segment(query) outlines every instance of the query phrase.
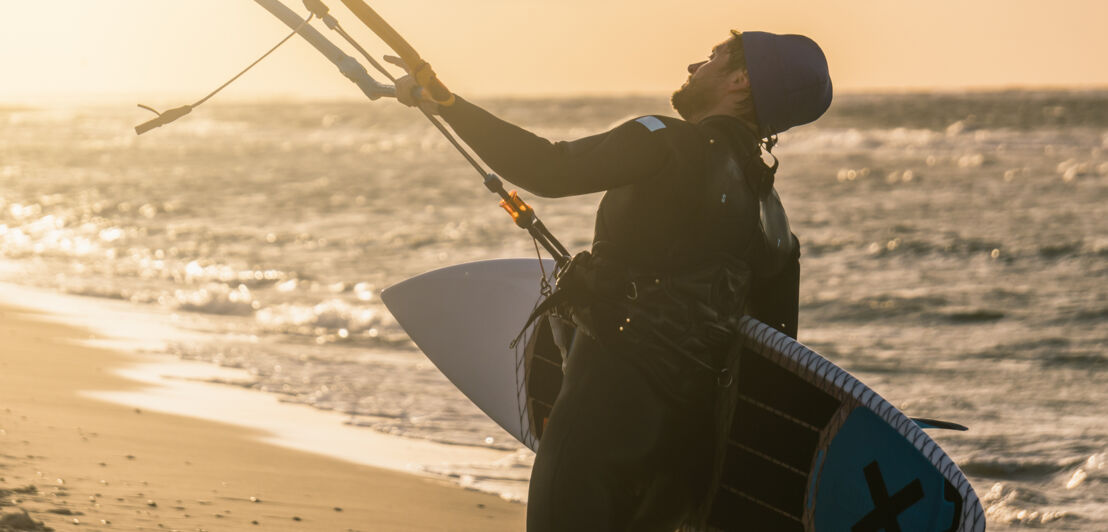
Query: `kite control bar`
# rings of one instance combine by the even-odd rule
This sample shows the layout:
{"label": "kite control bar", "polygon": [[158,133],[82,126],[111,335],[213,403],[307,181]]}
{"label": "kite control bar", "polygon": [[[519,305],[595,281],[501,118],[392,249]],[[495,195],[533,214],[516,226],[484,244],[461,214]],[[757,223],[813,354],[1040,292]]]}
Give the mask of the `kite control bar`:
{"label": "kite control bar", "polygon": [[[302,0],[310,12],[306,19],[302,19],[279,0],[254,0],[260,5],[291,28],[292,32],[264,54],[228,81],[197,102],[168,110],[161,113],[146,105],[139,106],[157,114],[156,118],[136,126],[136,133],[140,135],[181,118],[214,96],[268,56],[293,36],[299,34],[338,67],[341,73],[360,88],[370,100],[396,96],[395,88],[375,81],[357,60],[343,52],[308,23],[314,18],[320,18],[328,28],[337,32],[379,71],[395,84],[396,78],[378,62],[346,32],[321,0]],[[523,201],[515,191],[506,191],[500,178],[485,168],[438,118],[421,108],[426,117],[482,177],[486,188],[501,197],[500,204],[511,216],[517,225],[525,230],[552,255],[559,267],[566,265],[571,258],[569,252],[550,232],[527,203]],[[397,53],[419,86],[424,89],[431,100],[442,106],[450,106],[456,101],[454,96],[438,78],[431,67],[403,37],[362,0],[341,0],[355,15]]]}
{"label": "kite control bar", "polygon": [[[501,197],[500,205],[510,214],[517,225],[528,231],[531,236],[550,253],[559,267],[566,265],[571,258],[570,253],[543,224],[532,208],[520,199],[517,193],[506,191],[500,178],[488,170],[470,154],[440,120],[420,106],[425,117],[431,122],[482,177],[486,188]],[[406,40],[379,15],[362,0],[342,0],[344,4],[371,30],[398,54],[419,85],[427,90],[431,99],[440,105],[448,107],[455,102],[455,97],[438,78],[430,66]],[[336,31],[391,80],[396,79],[382,67],[335,22],[330,22],[328,9],[321,0],[303,0],[313,15],[322,18],[330,28]]]}
{"label": "kite control bar", "polygon": [[[376,100],[382,97],[395,97],[395,89],[391,86],[383,84],[372,78],[364,67],[354,58],[344,52],[309,24],[301,27],[302,18],[278,0],[254,0],[257,3],[298,33],[315,48],[336,65],[341,73],[358,87],[371,100]],[[321,12],[316,11],[315,4],[322,6],[322,2],[305,0],[305,4],[316,18],[321,19],[329,28],[337,23],[324,6]]]}

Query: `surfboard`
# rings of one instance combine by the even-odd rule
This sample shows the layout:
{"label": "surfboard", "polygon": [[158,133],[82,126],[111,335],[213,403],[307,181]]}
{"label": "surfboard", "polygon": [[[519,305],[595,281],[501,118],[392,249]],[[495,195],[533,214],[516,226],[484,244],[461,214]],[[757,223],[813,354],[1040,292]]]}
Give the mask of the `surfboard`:
{"label": "surfboard", "polygon": [[[979,532],[985,530],[984,511],[971,485],[954,461],[912,420],[856,378],[806,346],[748,316],[741,321],[740,335],[743,343],[735,382],[739,395],[726,450],[722,480],[710,511],[709,530],[762,530],[808,532]],[[561,385],[561,359],[549,321],[540,319],[518,342],[512,343],[531,311],[541,301],[540,280],[553,272],[553,262],[533,259],[502,259],[462,264],[428,272],[383,290],[382,300],[419,348],[464,394],[511,435],[533,450],[540,444],[543,425]]]}

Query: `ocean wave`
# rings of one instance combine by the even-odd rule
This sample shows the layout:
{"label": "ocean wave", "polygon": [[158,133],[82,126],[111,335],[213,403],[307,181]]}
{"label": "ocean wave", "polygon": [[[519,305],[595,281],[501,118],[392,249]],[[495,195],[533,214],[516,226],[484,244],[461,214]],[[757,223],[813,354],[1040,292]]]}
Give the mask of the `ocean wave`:
{"label": "ocean wave", "polygon": [[[838,252],[863,250],[870,258],[894,258],[900,256],[914,257],[930,255],[939,255],[957,257],[965,257],[984,254],[998,256],[994,258],[1002,258],[1000,250],[1009,248],[999,241],[958,235],[936,235],[931,238],[916,238],[902,236],[867,242],[839,237],[828,240],[810,240],[802,241],[802,256],[823,256]],[[1012,256],[1004,255],[1004,260],[1010,260]],[[1087,248],[1081,248],[1080,254],[1084,254]]]}
{"label": "ocean wave", "polygon": [[954,93],[946,92],[891,94],[845,94],[836,96],[836,103],[820,122],[832,125],[846,124],[863,128],[881,127],[893,124],[944,132],[953,125],[960,124],[955,134],[971,133],[981,128],[1025,130],[1048,128],[1105,127],[1108,123],[1108,91],[1018,91]]}
{"label": "ocean wave", "polygon": [[1004,311],[985,308],[967,308],[969,309],[951,310],[936,313],[936,315],[952,323],[961,324],[973,324],[996,321],[1005,318],[1007,315]]}
{"label": "ocean wave", "polygon": [[456,464],[437,466],[425,466],[422,471],[447,478],[453,479],[464,488],[496,494],[506,500],[516,502],[526,502],[527,494],[527,487],[534,459],[534,453],[529,450],[517,447],[513,453],[491,463]]}
{"label": "ocean wave", "polygon": [[1108,176],[1108,162],[1100,162],[1093,160],[1087,160],[1071,159],[1073,158],[1062,161],[1056,165],[1056,173],[1061,177],[1062,181],[1068,183],[1080,178],[1084,178],[1096,176]]}
{"label": "ocean wave", "polygon": [[[1056,461],[1029,459],[1016,460],[993,457],[980,457],[963,461],[959,464],[962,470],[970,475],[998,479],[1012,480],[1017,479],[1024,480],[1029,479],[1046,480],[1073,467],[1073,462],[1061,463]],[[1033,496],[1035,492],[1025,492],[1025,498]]]}
{"label": "ocean wave", "polygon": [[925,234],[905,231],[898,235],[870,241],[855,237],[810,238],[802,240],[802,257],[826,256],[841,252],[855,253],[860,251],[870,258],[885,259],[902,257],[911,258],[934,256],[964,259],[976,256],[985,256],[1005,262],[1027,259],[1048,259],[1097,257],[1108,254],[1107,247],[1083,240],[1060,244],[1044,244],[1040,246],[1010,243],[996,239],[950,233]]}
{"label": "ocean wave", "polygon": [[[1102,452],[1090,456],[1088,459],[1068,473],[1065,479],[1065,489],[1070,490],[1086,488],[1091,489],[1096,489],[1108,484],[1108,452]],[[1108,493],[1105,498],[1108,499]]]}
{"label": "ocean wave", "polygon": [[1044,367],[1058,366],[1088,369],[1094,371],[1102,370],[1108,367],[1108,354],[1101,345],[1088,349],[1073,349],[1057,352],[1046,352],[1037,357],[1038,362]]}
{"label": "ocean wave", "polygon": [[1044,258],[1055,259],[1063,257],[1077,256],[1081,255],[1084,247],[1081,241],[1057,243],[1043,245],[1038,248],[1038,255]]}
{"label": "ocean wave", "polygon": [[[928,237],[898,236],[884,240],[872,241],[865,245],[866,254],[874,258],[917,257],[933,255],[962,258],[985,255],[993,259],[1008,263],[1026,260],[1036,260],[1057,261],[1063,259],[1098,259],[1108,255],[1108,247],[1101,242],[1084,239],[1040,244],[1010,243],[995,239],[953,234],[941,234]],[[845,250],[856,249],[859,244],[841,241],[803,243],[804,251],[814,254],[826,254]]]}
{"label": "ocean wave", "polygon": [[521,444],[497,426],[491,423],[476,422],[474,418],[451,420],[436,418],[426,420],[420,423],[413,423],[407,415],[386,416],[379,413],[358,413],[364,416],[368,415],[377,418],[352,417],[347,424],[371,429],[386,434],[416,439],[422,439],[445,444],[475,446],[503,450],[518,450]]}
{"label": "ocean wave", "polygon": [[64,284],[58,288],[64,293],[81,296],[117,300],[130,300],[127,294],[118,288],[97,283],[93,284]]}
{"label": "ocean wave", "polygon": [[995,254],[999,256],[999,250],[1007,248],[1003,242],[986,238],[947,233],[937,236],[936,240],[907,239],[903,237],[898,237],[885,242],[878,242],[869,244],[869,251],[875,256],[886,256],[896,254],[939,254],[957,256],[963,256],[981,254]]}
{"label": "ocean wave", "polygon": [[856,247],[858,243],[851,241],[837,238],[826,240],[801,240],[801,252],[803,257],[812,257],[830,254]]}
{"label": "ocean wave", "polygon": [[967,355],[972,358],[999,359],[1010,358],[1019,354],[1026,354],[1023,356],[1033,356],[1041,351],[1054,352],[1070,348],[1075,341],[1064,337],[1042,337],[1034,340],[1004,343]]}
{"label": "ocean wave", "polygon": [[250,289],[245,284],[239,284],[233,288],[227,284],[210,282],[198,289],[180,289],[174,290],[170,304],[174,309],[218,315],[236,315],[243,316],[252,314],[261,307],[261,303],[255,299]]}
{"label": "ocean wave", "polygon": [[980,496],[988,522],[995,525],[1000,524],[1018,525],[1035,528],[1042,527],[1056,527],[1061,521],[1082,520],[1081,516],[1064,510],[1049,508],[1049,502],[1042,492],[1001,482],[992,484],[989,490]]}
{"label": "ocean wave", "polygon": [[1096,371],[1103,369],[1108,361],[1108,353],[1104,350],[1102,342],[1095,339],[1089,340],[1080,340],[1058,337],[1047,337],[1035,340],[1005,343],[964,355],[968,359],[1001,360],[1021,360],[1030,361],[1043,368],[1058,367]]}
{"label": "ocean wave", "polygon": [[865,297],[851,300],[831,299],[806,301],[804,306],[806,310],[819,313],[821,320],[836,321],[869,321],[917,315],[945,306],[949,303],[948,298],[933,295],[907,296],[886,294]]}
{"label": "ocean wave", "polygon": [[[1055,130],[1020,131],[1009,129],[969,129],[958,121],[938,130],[918,129],[902,127],[854,128],[835,128],[821,122],[815,126],[789,133],[778,148],[786,161],[790,160],[789,156],[863,154],[876,157],[874,163],[910,155],[930,168],[943,169],[978,169],[993,166],[1005,159],[1014,150],[1060,153],[1058,145],[1073,144],[1063,133]],[[1102,164],[1096,157],[1091,158],[1087,155],[1066,160],[1058,166],[1058,175],[1069,183],[1074,177],[1104,175],[1101,171]]]}
{"label": "ocean wave", "polygon": [[264,332],[316,337],[317,343],[322,343],[362,339],[380,340],[389,343],[406,343],[406,337],[392,316],[378,305],[356,305],[337,297],[313,304],[284,303],[263,308],[256,313],[255,320]]}
{"label": "ocean wave", "polygon": [[1060,317],[1058,321],[1085,321],[1097,323],[1101,323],[1108,320],[1108,306],[1102,306],[1098,308],[1090,308],[1080,309],[1067,316]]}

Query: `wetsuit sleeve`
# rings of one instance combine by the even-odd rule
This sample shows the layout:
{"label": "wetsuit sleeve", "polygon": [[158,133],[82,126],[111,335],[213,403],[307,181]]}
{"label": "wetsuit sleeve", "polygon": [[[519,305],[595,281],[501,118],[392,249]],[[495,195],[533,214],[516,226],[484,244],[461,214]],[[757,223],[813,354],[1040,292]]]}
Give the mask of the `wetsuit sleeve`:
{"label": "wetsuit sleeve", "polygon": [[459,97],[454,105],[442,110],[442,116],[468,145],[496,172],[509,181],[536,195],[547,197],[557,197],[597,192],[633,184],[656,176],[671,155],[662,131],[655,131],[635,121],[630,121],[608,132],[568,142],[552,142],[503,120]]}

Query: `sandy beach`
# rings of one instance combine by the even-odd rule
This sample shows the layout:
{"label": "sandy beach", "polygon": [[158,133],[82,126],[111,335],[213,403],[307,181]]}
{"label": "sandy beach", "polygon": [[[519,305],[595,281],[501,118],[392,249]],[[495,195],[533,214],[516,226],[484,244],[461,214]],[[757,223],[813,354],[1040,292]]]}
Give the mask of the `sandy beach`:
{"label": "sandy beach", "polygon": [[351,463],[262,443],[263,434],[239,427],[149,411],[91,399],[81,392],[92,390],[132,391],[143,385],[116,375],[117,369],[143,361],[139,356],[81,345],[93,335],[78,328],[51,323],[28,311],[0,306],[0,333],[3,339],[0,355],[0,512],[10,525],[22,520],[10,517],[25,510],[33,521],[58,530],[155,530],[472,530],[523,530],[524,506],[424,478]]}

